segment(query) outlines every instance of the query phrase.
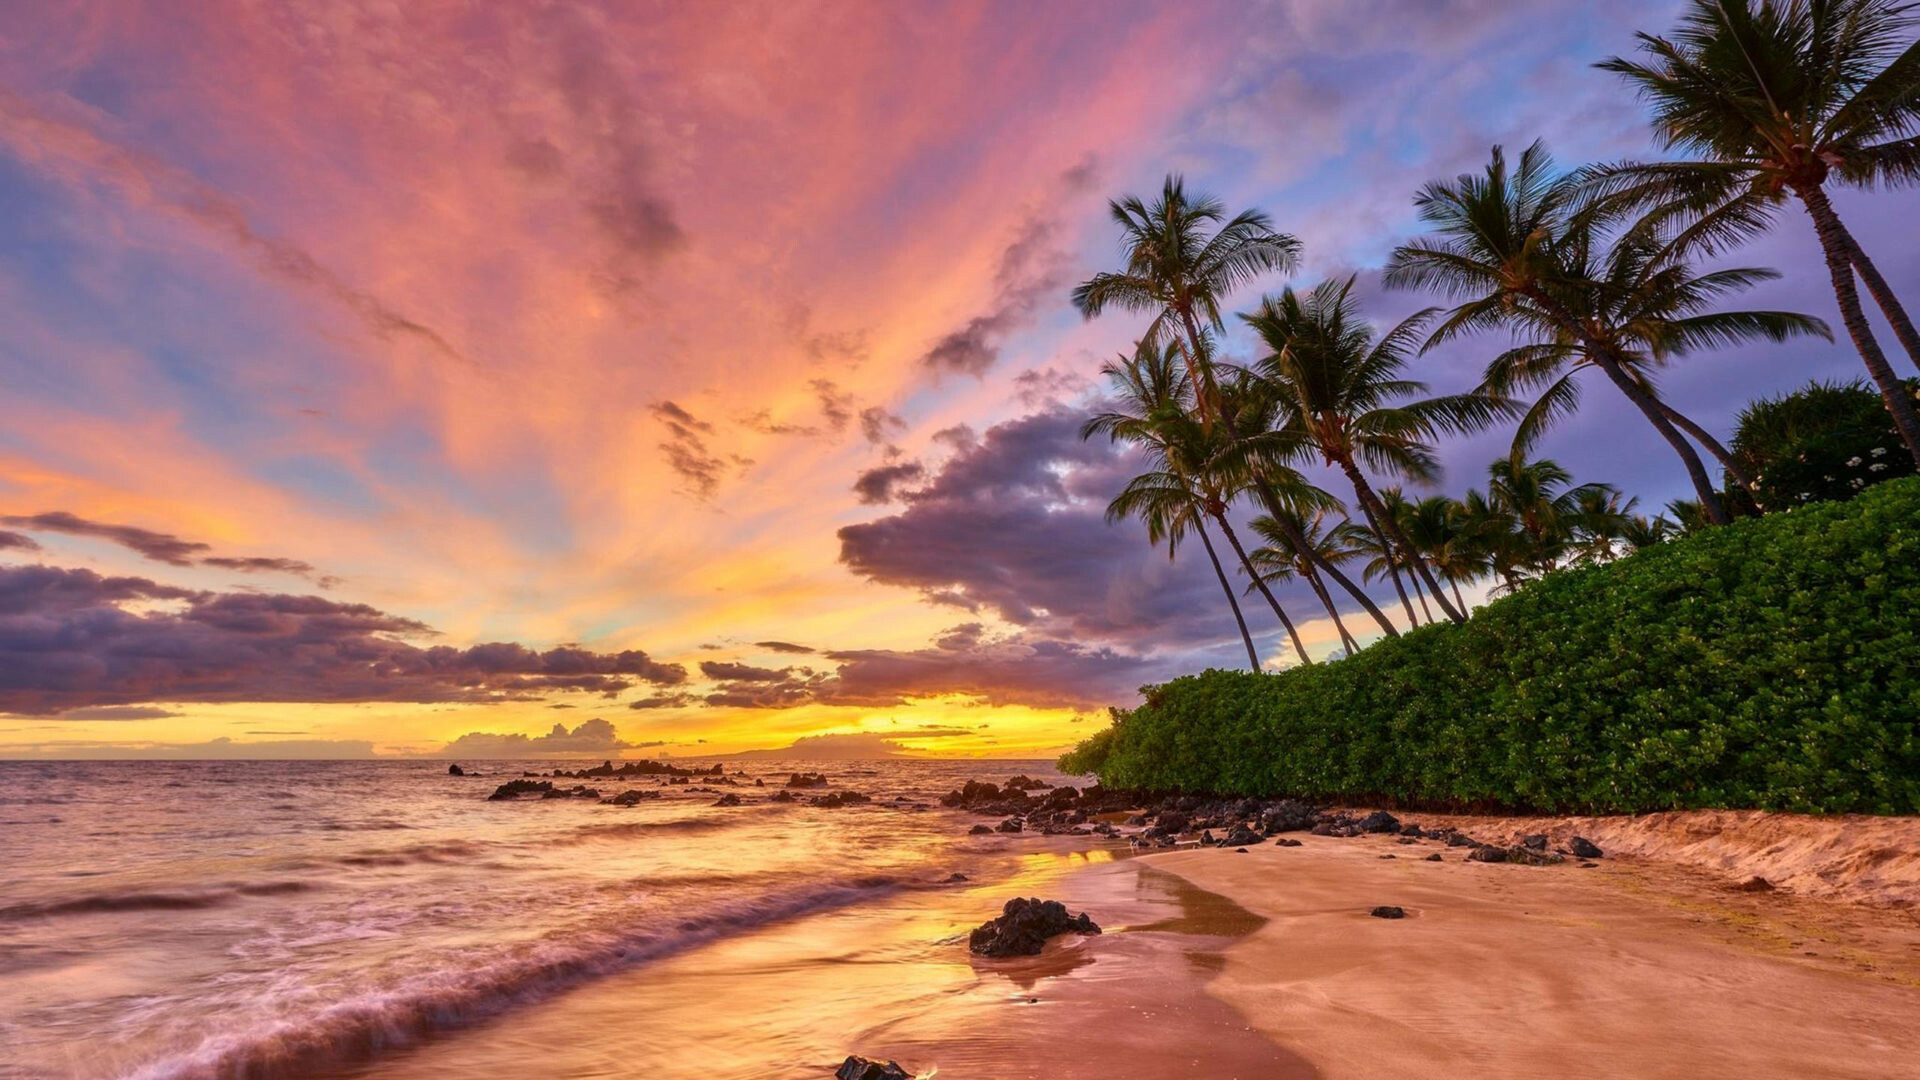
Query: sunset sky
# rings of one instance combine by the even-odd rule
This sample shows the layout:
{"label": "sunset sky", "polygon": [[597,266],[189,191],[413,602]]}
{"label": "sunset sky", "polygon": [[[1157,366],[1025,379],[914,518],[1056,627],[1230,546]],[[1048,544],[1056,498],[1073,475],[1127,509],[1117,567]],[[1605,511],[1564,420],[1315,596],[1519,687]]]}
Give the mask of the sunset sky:
{"label": "sunset sky", "polygon": [[[238,2],[19,5],[0,28],[0,756],[359,756],[371,753],[683,755],[776,746],[824,734],[825,746],[1033,757],[1069,745],[1144,682],[1236,659],[1240,643],[1197,549],[1171,563],[1135,528],[1101,520],[1129,462],[1077,436],[1098,367],[1142,330],[1133,315],[1083,322],[1066,301],[1071,285],[1117,259],[1104,201],[1177,172],[1236,207],[1260,206],[1305,244],[1298,285],[1353,271],[1382,321],[1433,301],[1374,287],[1389,248],[1414,233],[1413,189],[1543,136],[1565,163],[1651,153],[1641,104],[1592,63],[1672,24],[1671,2],[923,3],[613,4]],[[1674,400],[1723,434],[1747,398],[1860,371],[1847,348],[1813,341],[1690,359],[1663,378]],[[1671,454],[1600,388],[1541,451],[1656,508],[1686,488]],[[1744,305],[1796,308],[1838,322],[1810,226],[1793,212],[1735,259],[1785,272]],[[1836,197],[1898,291],[1920,291],[1919,196],[1910,191]],[[1438,389],[1466,390],[1497,341],[1450,347],[1417,370]],[[1505,431],[1446,446],[1448,491],[1479,482]],[[1249,608],[1273,667],[1284,661],[1265,610]],[[1330,623],[1306,620],[1316,652],[1336,646]]]}

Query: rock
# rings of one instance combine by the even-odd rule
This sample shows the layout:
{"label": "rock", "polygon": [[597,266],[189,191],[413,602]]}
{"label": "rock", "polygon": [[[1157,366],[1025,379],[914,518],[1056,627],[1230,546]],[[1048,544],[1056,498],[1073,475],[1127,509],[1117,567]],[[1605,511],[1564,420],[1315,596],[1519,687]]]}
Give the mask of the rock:
{"label": "rock", "polygon": [[1287,799],[1268,806],[1260,815],[1261,828],[1270,835],[1285,832],[1311,829],[1315,822],[1315,812],[1313,806],[1298,800]]}
{"label": "rock", "polygon": [[991,827],[984,824],[975,824],[969,830],[969,835],[991,835],[994,831]]}
{"label": "rock", "polygon": [[1299,847],[1303,846],[1303,842],[1291,838],[1283,837],[1276,841],[1276,846],[1289,847]]}
{"label": "rock", "polygon": [[448,766],[448,775],[453,776],[462,776],[467,775],[459,764],[455,763]]}
{"label": "rock", "polygon": [[1491,845],[1483,845],[1474,848],[1467,856],[1468,860],[1490,863],[1501,863],[1507,861],[1508,852],[1504,849]]}
{"label": "rock", "polygon": [[1414,837],[1402,835],[1396,842],[1401,845],[1412,845],[1418,843],[1418,839]]}
{"label": "rock", "polygon": [[1436,852],[1426,856],[1425,861],[1438,862],[1444,861],[1442,855]]}
{"label": "rock", "polygon": [[736,794],[729,793],[723,795],[712,804],[714,807],[739,807],[742,803],[740,797]]}
{"label": "rock", "polygon": [[1023,832],[1023,823],[1019,817],[1010,817],[1002,821],[996,828],[997,832],[1011,834]]}
{"label": "rock", "polygon": [[1565,862],[1565,857],[1558,854],[1550,853],[1524,845],[1508,849],[1507,853],[1508,861],[1525,865],[1538,866],[1556,865]]}
{"label": "rock", "polygon": [[912,1080],[912,1075],[895,1061],[888,1061],[884,1063],[858,1056],[849,1056],[834,1073],[835,1080]]}
{"label": "rock", "polygon": [[604,801],[608,804],[619,806],[632,806],[645,799],[656,799],[661,797],[661,793],[657,790],[650,790],[630,789]]}
{"label": "rock", "polygon": [[1188,831],[1191,821],[1190,815],[1179,812],[1160,814],[1155,825],[1156,829],[1165,834],[1174,835]]}
{"label": "rock", "polygon": [[1248,849],[1245,847],[1237,847],[1233,849],[1236,853],[1248,853]]}
{"label": "rock", "polygon": [[1603,857],[1604,851],[1587,838],[1576,836],[1570,840],[1568,847],[1570,853],[1578,858],[1590,860]]}
{"label": "rock", "polygon": [[1232,847],[1241,847],[1260,843],[1264,838],[1243,824],[1235,824],[1224,839],[1223,844]]}
{"label": "rock", "polygon": [[1548,837],[1544,834],[1532,834],[1524,837],[1521,842],[1522,847],[1536,851],[1546,851],[1548,843]]}
{"label": "rock", "polygon": [[598,789],[579,784],[571,788],[551,788],[542,792],[540,798],[545,799],[587,798],[600,799],[600,793]]}
{"label": "rock", "polygon": [[1462,833],[1455,833],[1448,838],[1447,845],[1450,847],[1478,847],[1479,843]]}
{"label": "rock", "polygon": [[1595,868],[1600,864],[1593,862],[1581,862],[1577,864],[1578,868]]}
{"label": "rock", "polygon": [[1420,825],[1413,823],[1408,823],[1399,830],[1402,837],[1413,838],[1417,839],[1427,835]]}
{"label": "rock", "polygon": [[1359,830],[1366,833],[1396,833],[1400,830],[1401,824],[1393,815],[1382,810],[1373,812],[1369,814],[1359,822]]}
{"label": "rock", "polygon": [[956,872],[951,874],[945,879],[946,883],[959,883],[966,882],[970,880],[966,874]]}
{"label": "rock", "polygon": [[1383,859],[1397,859],[1397,856],[1390,853],[1378,855],[1378,858]]}
{"label": "rock", "polygon": [[1381,905],[1372,909],[1369,913],[1371,917],[1386,919],[1402,919],[1406,917],[1406,912],[1399,906]]}
{"label": "rock", "polygon": [[841,791],[822,796],[816,796],[809,800],[810,805],[821,808],[836,809],[846,806],[870,803],[872,798],[862,793],[850,791]]}
{"label": "rock", "polygon": [[1005,782],[1004,787],[1009,790],[1027,791],[1049,789],[1054,785],[1027,776],[1023,774],[1014,777]]}
{"label": "rock", "polygon": [[790,803],[796,801],[795,797],[789,790],[781,789],[772,796],[769,801],[779,803]]}
{"label": "rock", "polygon": [[554,790],[552,781],[519,779],[506,782],[498,786],[492,794],[488,796],[488,801],[496,801],[517,799],[522,794],[540,793],[544,795]]}
{"label": "rock", "polygon": [[1733,885],[1732,887],[1735,891],[1750,892],[1767,892],[1774,891],[1775,887],[1768,879],[1755,875]]}
{"label": "rock", "polygon": [[802,773],[796,772],[791,774],[786,784],[787,788],[800,788],[823,787],[828,785],[829,781],[822,773]]}
{"label": "rock", "polygon": [[1058,935],[1072,933],[1098,935],[1101,929],[1084,913],[1072,916],[1060,902],[1017,897],[1007,901],[1000,916],[975,929],[969,936],[969,950],[975,954],[990,957],[1040,954],[1046,940]]}

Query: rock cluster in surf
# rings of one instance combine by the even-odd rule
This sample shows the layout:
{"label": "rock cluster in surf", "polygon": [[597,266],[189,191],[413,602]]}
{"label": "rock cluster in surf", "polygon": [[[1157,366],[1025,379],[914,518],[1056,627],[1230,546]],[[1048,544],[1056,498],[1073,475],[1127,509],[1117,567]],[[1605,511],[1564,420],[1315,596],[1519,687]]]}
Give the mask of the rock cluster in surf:
{"label": "rock cluster in surf", "polygon": [[1000,916],[973,930],[968,939],[969,950],[974,954],[994,958],[1039,954],[1049,938],[1065,934],[1097,935],[1102,931],[1087,914],[1073,915],[1058,901],[1016,897],[1007,901]]}

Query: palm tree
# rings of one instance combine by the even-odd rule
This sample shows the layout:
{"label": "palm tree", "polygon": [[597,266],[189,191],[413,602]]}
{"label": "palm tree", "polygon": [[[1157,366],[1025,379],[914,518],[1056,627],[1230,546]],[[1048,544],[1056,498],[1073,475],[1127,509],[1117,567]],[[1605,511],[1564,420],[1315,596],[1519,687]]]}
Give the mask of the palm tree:
{"label": "palm tree", "polygon": [[1609,484],[1588,484],[1577,490],[1572,547],[1580,561],[1592,563],[1610,561],[1618,556],[1623,545],[1629,552],[1637,547],[1631,537],[1642,535],[1644,529],[1650,527],[1644,517],[1634,513],[1639,499],[1626,496]]}
{"label": "palm tree", "polygon": [[[1416,399],[1426,385],[1400,377],[1425,318],[1418,314],[1378,338],[1360,315],[1349,280],[1324,282],[1303,297],[1288,287],[1279,298],[1266,298],[1254,314],[1241,316],[1271,351],[1253,369],[1279,396],[1284,417],[1280,427],[1298,432],[1327,465],[1339,468],[1353,486],[1361,510],[1375,532],[1382,534],[1382,546],[1413,552],[1413,545],[1387,513],[1361,465],[1418,482],[1431,482],[1439,472],[1429,441],[1439,431],[1462,433],[1478,430],[1506,412],[1506,402],[1479,393]],[[1410,562],[1449,619],[1465,621],[1442,594],[1423,560]]]}
{"label": "palm tree", "polygon": [[1502,147],[1495,146],[1485,172],[1427,184],[1415,199],[1420,215],[1438,234],[1398,247],[1389,260],[1385,279],[1392,286],[1433,288],[1459,301],[1427,340],[1425,350],[1472,331],[1504,327],[1522,341],[1490,364],[1481,390],[1493,394],[1544,386],[1516,435],[1516,451],[1523,454],[1549,423],[1578,406],[1577,365],[1596,366],[1635,405],[1680,457],[1708,518],[1717,524],[1729,520],[1700,456],[1674,421],[1677,412],[1658,399],[1647,369],[1666,357],[1702,345],[1825,331],[1816,320],[1781,312],[1700,312],[1716,296],[1766,279],[1770,270],[1735,269],[1694,276],[1678,258],[1679,248],[1663,248],[1635,231],[1606,246],[1598,219],[1575,214],[1576,184],[1555,172],[1543,144],[1535,141],[1510,171]]}
{"label": "palm tree", "polygon": [[1266,543],[1250,552],[1250,560],[1267,582],[1284,582],[1298,578],[1307,582],[1325,607],[1341,638],[1344,650],[1350,657],[1359,647],[1357,640],[1346,627],[1329,591],[1320,577],[1320,563],[1346,561],[1352,554],[1340,544],[1336,531],[1322,527],[1325,513],[1315,513],[1310,519],[1284,508],[1280,513],[1263,515],[1254,519],[1250,526]]}
{"label": "palm tree", "polygon": [[1455,510],[1455,529],[1461,548],[1487,572],[1499,578],[1502,584],[1494,590],[1510,592],[1520,587],[1534,554],[1533,540],[1522,527],[1516,515],[1495,504],[1483,491],[1470,489],[1464,493]]}
{"label": "palm tree", "polygon": [[[1349,519],[1341,523],[1333,532],[1334,542],[1346,553],[1348,558],[1361,560],[1362,579],[1370,583],[1384,579],[1392,581],[1410,626],[1415,628],[1424,625],[1400,574],[1401,567],[1409,565],[1405,554],[1392,547],[1383,532],[1369,524],[1358,524]],[[1431,621],[1431,612],[1429,608],[1427,621]]]}
{"label": "palm tree", "polygon": [[1460,581],[1472,579],[1478,568],[1459,535],[1455,500],[1445,495],[1432,495],[1407,503],[1399,517],[1402,529],[1413,543],[1420,558],[1424,559],[1435,575],[1450,586],[1456,607],[1464,613],[1468,607],[1459,589]]}
{"label": "palm tree", "polygon": [[[1151,469],[1129,481],[1108,507],[1109,521],[1136,516],[1147,522],[1151,541],[1167,540],[1170,557],[1180,534],[1189,523],[1199,534],[1232,605],[1256,670],[1260,667],[1241,612],[1203,522],[1208,517],[1219,527],[1250,577],[1255,573],[1226,513],[1231,494],[1227,476],[1210,466],[1225,440],[1194,422],[1187,412],[1192,387],[1174,357],[1178,350],[1143,341],[1132,357],[1106,364],[1102,370],[1116,389],[1116,407],[1093,417],[1082,426],[1083,439],[1104,433],[1110,440],[1132,444],[1146,451]],[[1312,663],[1296,628],[1278,601],[1262,582],[1260,588],[1287,632],[1303,664]]]}
{"label": "palm tree", "polygon": [[1620,539],[1629,551],[1636,551],[1662,543],[1677,533],[1677,527],[1664,516],[1647,517],[1643,515],[1632,515],[1620,533]]}
{"label": "palm tree", "polygon": [[1556,462],[1546,459],[1518,463],[1512,457],[1502,457],[1490,463],[1487,495],[1489,504],[1513,516],[1530,543],[1529,565],[1536,574],[1543,574],[1556,567],[1573,543],[1589,498],[1614,494],[1612,487],[1596,483],[1571,487],[1571,474]]}
{"label": "palm tree", "polygon": [[1074,290],[1071,301],[1089,321],[1111,306],[1154,314],[1142,340],[1160,343],[1175,337],[1184,339],[1186,361],[1203,423],[1212,423],[1217,388],[1208,361],[1207,329],[1224,330],[1221,301],[1236,288],[1266,271],[1290,272],[1297,263],[1300,245],[1295,237],[1274,231],[1265,213],[1248,209],[1226,220],[1224,203],[1210,196],[1189,197],[1181,175],[1168,175],[1159,198],[1149,207],[1136,195],[1109,202],[1109,210],[1122,232],[1123,270],[1097,273]]}
{"label": "palm tree", "polygon": [[1853,278],[1857,270],[1912,360],[1920,365],[1920,333],[1827,197],[1828,183],[1869,188],[1920,181],[1920,44],[1914,41],[1913,5],[1903,0],[1692,0],[1671,38],[1638,34],[1644,63],[1613,56],[1598,66],[1626,77],[1653,106],[1655,129],[1666,146],[1698,154],[1698,159],[1649,164],[1628,163],[1591,170],[1587,178],[1603,198],[1659,208],[1657,218],[1689,220],[1688,230],[1707,245],[1743,238],[1764,227],[1790,196],[1797,199],[1815,226],[1845,325],[1911,454],[1920,463],[1920,418],[1871,332]]}

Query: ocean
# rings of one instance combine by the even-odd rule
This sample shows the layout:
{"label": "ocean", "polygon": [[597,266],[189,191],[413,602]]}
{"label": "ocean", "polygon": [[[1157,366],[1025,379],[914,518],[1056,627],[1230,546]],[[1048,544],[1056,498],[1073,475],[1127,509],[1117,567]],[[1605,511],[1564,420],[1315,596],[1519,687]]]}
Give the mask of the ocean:
{"label": "ocean", "polygon": [[[556,1000],[770,926],[956,888],[954,874],[975,884],[1034,874],[1038,860],[1085,859],[1035,839],[966,834],[979,819],[938,807],[937,797],[970,778],[1001,782],[1019,772],[1062,783],[1046,762],[1023,761],[722,762],[727,775],[674,784],[652,776],[581,780],[608,797],[630,789],[660,793],[624,807],[586,799],[488,800],[501,781],[594,762],[463,762],[476,775],[449,776],[446,762],[0,762],[0,1075],[10,1080],[380,1075],[420,1048],[551,1008]],[[825,772],[831,786],[797,791],[799,802],[773,802],[793,771]],[[656,1061],[676,1051],[670,1024],[634,1030]],[[874,801],[831,809],[806,805],[807,796],[857,790]],[[574,1066],[531,1075],[619,1073]],[[719,793],[739,794],[741,806],[715,806]],[[570,1033],[555,1054],[588,1040]],[[499,1065],[480,1059],[472,1067],[481,1076]]]}

